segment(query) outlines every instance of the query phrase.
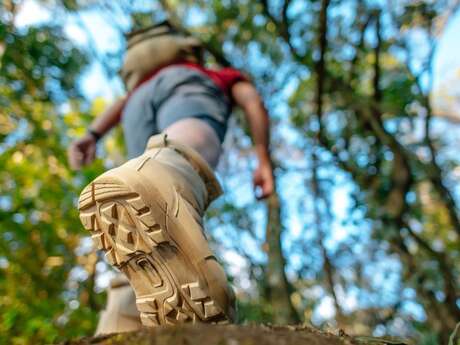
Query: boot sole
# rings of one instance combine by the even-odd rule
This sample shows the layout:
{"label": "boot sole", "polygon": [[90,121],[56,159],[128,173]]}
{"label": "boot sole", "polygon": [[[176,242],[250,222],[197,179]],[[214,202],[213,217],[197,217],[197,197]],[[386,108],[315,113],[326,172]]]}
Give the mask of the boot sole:
{"label": "boot sole", "polygon": [[[145,191],[139,184],[127,183],[115,177],[103,176],[98,178],[84,189],[79,200],[80,219],[86,229],[90,231],[93,240],[97,248],[104,251],[108,262],[122,271],[127,277],[135,291],[137,308],[141,314],[141,320],[144,326],[153,327],[161,325],[172,325],[189,322],[229,323],[230,319],[211,297],[203,276],[177,243],[172,232],[188,230],[177,223],[168,222],[168,204],[160,198],[155,198],[154,205],[149,205],[134,188]],[[172,224],[175,229],[168,229]]]}

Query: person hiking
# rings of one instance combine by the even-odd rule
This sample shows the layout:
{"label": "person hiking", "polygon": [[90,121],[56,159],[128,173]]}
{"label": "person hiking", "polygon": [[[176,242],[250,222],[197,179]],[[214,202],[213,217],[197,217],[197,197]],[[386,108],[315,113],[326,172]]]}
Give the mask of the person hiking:
{"label": "person hiking", "polygon": [[[240,106],[248,121],[258,162],[253,181],[261,199],[269,196],[274,188],[273,171],[269,156],[269,119],[261,97],[252,83],[239,71],[233,68],[209,69],[204,66],[201,44],[198,40],[177,30],[167,21],[151,27],[129,34],[121,75],[128,91],[126,96],[112,105],[100,116],[95,119],[84,136],[70,144],[68,155],[70,166],[77,170],[94,161],[97,141],[118,123],[122,125],[129,159],[126,163],[101,175],[84,188],[79,199],[80,218],[85,228],[90,231],[97,248],[104,251],[107,261],[123,273],[125,278],[118,277],[112,282],[108,297],[108,305],[100,320],[97,333],[108,333],[138,329],[140,325],[149,326],[190,322],[225,323],[234,321],[235,315],[235,298],[222,267],[210,249],[204,233],[202,217],[208,205],[223,192],[213,172],[219,158],[232,106]],[[134,306],[134,298],[127,281],[134,291],[137,310]]]}

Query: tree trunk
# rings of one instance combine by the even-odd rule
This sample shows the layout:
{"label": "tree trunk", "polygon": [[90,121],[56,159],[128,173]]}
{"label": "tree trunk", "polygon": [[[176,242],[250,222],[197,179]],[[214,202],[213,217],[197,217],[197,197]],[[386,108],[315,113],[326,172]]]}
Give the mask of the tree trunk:
{"label": "tree trunk", "polygon": [[281,237],[282,233],[281,210],[279,196],[276,191],[267,200],[268,211],[266,229],[266,242],[265,248],[267,252],[268,260],[266,271],[266,279],[268,286],[268,299],[274,311],[274,322],[280,324],[289,324],[298,323],[300,320],[290,298],[292,287],[287,279],[285,271],[286,262],[282,252]]}

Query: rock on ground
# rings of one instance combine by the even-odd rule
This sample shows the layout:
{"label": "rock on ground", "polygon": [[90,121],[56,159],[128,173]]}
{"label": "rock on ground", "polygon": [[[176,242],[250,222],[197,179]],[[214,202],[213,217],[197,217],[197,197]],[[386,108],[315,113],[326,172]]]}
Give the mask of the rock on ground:
{"label": "rock on ground", "polygon": [[344,334],[336,334],[320,331],[314,328],[306,326],[285,326],[281,327],[271,326],[253,326],[231,325],[226,326],[206,325],[181,325],[173,327],[163,327],[137,332],[85,338],[79,340],[62,343],[62,345],[158,345],[298,345],[302,344],[309,345],[406,345],[411,343],[394,339],[363,337],[351,337]]}

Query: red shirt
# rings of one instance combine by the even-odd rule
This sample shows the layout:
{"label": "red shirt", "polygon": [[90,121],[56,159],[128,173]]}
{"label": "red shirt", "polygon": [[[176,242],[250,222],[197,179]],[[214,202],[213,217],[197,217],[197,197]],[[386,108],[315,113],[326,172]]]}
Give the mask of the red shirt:
{"label": "red shirt", "polygon": [[141,81],[136,86],[131,92],[133,92],[140,86],[144,83],[150,80],[154,77],[164,68],[172,66],[181,66],[197,70],[205,74],[231,99],[231,89],[234,84],[239,81],[248,81],[248,78],[244,76],[241,72],[233,68],[229,67],[223,68],[218,70],[210,69],[206,68],[199,64],[191,62],[184,61],[167,65],[154,70],[150,73]]}

